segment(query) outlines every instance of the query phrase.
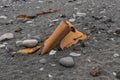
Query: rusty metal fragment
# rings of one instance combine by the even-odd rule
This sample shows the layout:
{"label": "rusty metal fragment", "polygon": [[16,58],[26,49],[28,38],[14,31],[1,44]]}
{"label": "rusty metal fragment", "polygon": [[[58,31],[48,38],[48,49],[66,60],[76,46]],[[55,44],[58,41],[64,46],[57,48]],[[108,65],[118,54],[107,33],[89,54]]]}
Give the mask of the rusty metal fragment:
{"label": "rusty metal fragment", "polygon": [[42,47],[38,45],[32,48],[25,48],[17,51],[17,53],[26,54],[31,54],[35,52],[41,48]]}
{"label": "rusty metal fragment", "polygon": [[44,41],[44,46],[41,52],[41,55],[46,54],[44,53],[48,52],[57,46],[60,42],[71,30],[72,24],[71,24],[68,22],[62,21],[55,30],[52,34],[48,39]]}

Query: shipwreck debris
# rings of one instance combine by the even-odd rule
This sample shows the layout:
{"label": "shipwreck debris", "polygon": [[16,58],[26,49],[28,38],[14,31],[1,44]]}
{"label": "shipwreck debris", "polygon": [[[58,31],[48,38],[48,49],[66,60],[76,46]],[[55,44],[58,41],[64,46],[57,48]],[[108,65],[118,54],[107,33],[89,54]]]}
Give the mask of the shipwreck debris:
{"label": "shipwreck debris", "polygon": [[[83,34],[83,33],[78,31],[78,30],[74,28],[72,24],[68,21],[61,21],[60,23],[51,35],[46,39],[45,39],[43,43],[45,44],[43,45],[41,50],[40,55],[42,55],[50,51],[52,51],[48,54],[51,55],[52,55],[56,53],[56,51],[51,50],[53,49],[58,46],[59,46],[61,50],[65,50],[65,48],[69,48],[70,47],[73,45],[77,44],[78,42],[83,41],[87,39],[87,35]],[[31,54],[38,50],[38,49],[42,47],[40,46],[36,46],[38,42],[39,41],[34,40],[30,41],[32,40],[30,40],[24,41],[24,44],[27,45],[28,48],[23,49],[16,52],[23,54]]]}

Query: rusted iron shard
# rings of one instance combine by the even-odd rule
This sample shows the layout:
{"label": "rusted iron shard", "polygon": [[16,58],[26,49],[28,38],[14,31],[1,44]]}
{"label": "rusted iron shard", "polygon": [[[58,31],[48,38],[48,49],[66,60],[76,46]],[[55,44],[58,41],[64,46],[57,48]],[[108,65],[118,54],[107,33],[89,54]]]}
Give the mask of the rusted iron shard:
{"label": "rusted iron shard", "polygon": [[72,24],[66,21],[65,23],[65,21],[61,21],[61,22],[52,34],[48,39],[44,41],[44,46],[41,52],[41,55],[45,54],[45,53],[50,51],[52,49],[56,47],[60,42],[71,30]]}
{"label": "rusted iron shard", "polygon": [[31,20],[37,16],[31,16],[23,15],[19,15],[15,17],[22,20]]}
{"label": "rusted iron shard", "polygon": [[17,51],[17,53],[26,54],[31,54],[35,52],[41,48],[42,47],[38,45],[32,48],[28,48],[22,49]]}

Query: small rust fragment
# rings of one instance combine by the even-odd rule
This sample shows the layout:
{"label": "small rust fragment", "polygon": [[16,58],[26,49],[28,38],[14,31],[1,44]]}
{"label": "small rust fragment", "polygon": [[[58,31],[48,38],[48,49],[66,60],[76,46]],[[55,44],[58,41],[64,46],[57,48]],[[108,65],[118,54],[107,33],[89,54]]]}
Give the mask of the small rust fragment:
{"label": "small rust fragment", "polygon": [[25,20],[31,20],[37,16],[31,16],[23,15],[19,15],[15,17],[18,19]]}
{"label": "small rust fragment", "polygon": [[31,54],[35,52],[42,47],[38,45],[39,46],[36,46],[32,48],[28,48],[22,49],[17,51],[17,53],[26,54]]}
{"label": "small rust fragment", "polygon": [[50,13],[54,13],[59,11],[61,10],[53,9],[49,9],[51,10],[47,10],[41,11],[32,16],[29,16],[25,14],[16,16],[17,19],[20,19],[26,21],[31,20],[37,17],[38,16]]}

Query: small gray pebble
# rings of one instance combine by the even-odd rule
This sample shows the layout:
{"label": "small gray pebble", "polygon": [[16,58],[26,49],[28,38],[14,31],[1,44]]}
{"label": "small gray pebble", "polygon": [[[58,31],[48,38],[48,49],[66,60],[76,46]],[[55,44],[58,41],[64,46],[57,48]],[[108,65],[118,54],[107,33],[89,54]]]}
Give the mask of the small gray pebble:
{"label": "small gray pebble", "polygon": [[29,40],[24,40],[22,43],[23,46],[28,47],[35,47],[38,43],[39,42],[35,39],[27,39]]}
{"label": "small gray pebble", "polygon": [[72,52],[68,55],[76,57],[81,55],[81,54],[73,52]]}
{"label": "small gray pebble", "polygon": [[40,63],[44,64],[48,61],[47,60],[43,58],[43,59],[40,60]]}
{"label": "small gray pebble", "polygon": [[75,65],[74,61],[72,57],[64,57],[60,59],[59,62],[60,64],[66,67],[73,67]]}
{"label": "small gray pebble", "polygon": [[6,33],[0,36],[0,41],[1,41],[14,38],[14,34],[10,33]]}
{"label": "small gray pebble", "polygon": [[21,46],[22,45],[22,41],[16,41],[16,46]]}
{"label": "small gray pebble", "polygon": [[0,44],[0,49],[5,48],[5,45],[4,44]]}
{"label": "small gray pebble", "polygon": [[5,15],[1,16],[0,17],[2,19],[7,19],[7,16],[3,16]]}
{"label": "small gray pebble", "polygon": [[82,17],[86,16],[86,13],[77,12],[76,15],[77,16]]}
{"label": "small gray pebble", "polygon": [[115,57],[115,58],[120,56],[118,53],[116,53],[112,55]]}
{"label": "small gray pebble", "polygon": [[76,19],[72,18],[68,20],[71,22],[75,22],[75,20]]}

